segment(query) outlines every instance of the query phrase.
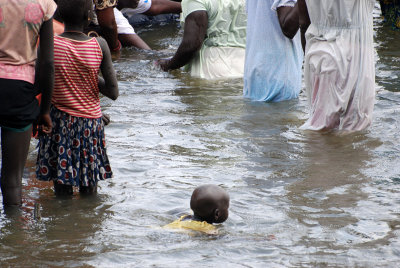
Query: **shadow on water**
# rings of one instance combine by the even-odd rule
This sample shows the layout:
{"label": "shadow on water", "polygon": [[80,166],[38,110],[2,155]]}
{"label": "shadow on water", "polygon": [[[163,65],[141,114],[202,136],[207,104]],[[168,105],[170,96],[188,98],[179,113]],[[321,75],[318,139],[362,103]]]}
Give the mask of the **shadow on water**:
{"label": "shadow on water", "polygon": [[356,206],[359,201],[368,198],[368,195],[362,191],[362,184],[367,182],[368,178],[361,171],[370,158],[368,151],[374,149],[367,144],[371,142],[364,134],[343,136],[337,136],[330,134],[322,135],[318,135],[314,133],[308,133],[305,138],[304,145],[304,156],[307,160],[300,169],[302,173],[303,178],[287,186],[288,193],[287,196],[292,205],[289,211],[289,216],[306,225],[319,225],[323,228],[328,228],[337,229],[348,225],[357,222],[357,218],[353,218],[350,213],[345,213],[346,208],[352,208]]}
{"label": "shadow on water", "polygon": [[[34,159],[28,159],[27,165],[31,166],[30,172],[25,174],[28,178],[24,183],[23,190],[24,194],[23,205],[20,209],[7,210],[3,209],[0,215],[0,240],[1,248],[0,252],[1,266],[8,267],[67,267],[82,266],[82,261],[92,257],[99,253],[101,247],[93,238],[105,219],[110,216],[104,204],[108,197],[103,194],[91,196],[81,196],[76,192],[73,197],[63,198],[56,198],[54,194],[50,183],[37,181],[33,173]],[[88,250],[88,245],[95,245],[100,249],[96,252]]]}

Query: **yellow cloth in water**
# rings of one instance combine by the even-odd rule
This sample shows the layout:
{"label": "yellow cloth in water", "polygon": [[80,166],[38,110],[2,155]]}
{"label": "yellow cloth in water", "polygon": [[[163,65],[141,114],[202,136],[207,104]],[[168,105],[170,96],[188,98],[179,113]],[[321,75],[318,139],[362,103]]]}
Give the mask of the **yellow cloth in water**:
{"label": "yellow cloth in water", "polygon": [[187,216],[188,215],[183,215],[185,216],[181,216],[178,220],[176,220],[171,223],[164,226],[163,228],[170,229],[184,230],[191,231],[197,231],[202,232],[208,234],[216,234],[218,233],[216,228],[214,225],[210,224],[205,221],[197,221],[189,219],[188,220],[184,220]]}

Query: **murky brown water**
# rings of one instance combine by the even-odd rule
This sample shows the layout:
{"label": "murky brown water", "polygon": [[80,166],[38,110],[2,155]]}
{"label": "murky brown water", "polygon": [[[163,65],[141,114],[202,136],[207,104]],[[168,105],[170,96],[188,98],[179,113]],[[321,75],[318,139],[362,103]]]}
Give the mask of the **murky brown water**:
{"label": "murky brown water", "polygon": [[[20,214],[13,217],[0,214],[0,267],[187,267],[195,265],[209,267],[396,267],[400,258],[400,168],[398,161],[400,146],[398,140],[400,121],[400,32],[394,32],[383,26],[380,18],[376,16],[376,29],[377,93],[373,124],[367,132],[343,136],[304,132],[297,128],[307,119],[307,103],[303,93],[298,100],[272,104],[251,102],[242,98],[242,80],[210,82],[193,79],[179,72],[168,74],[159,72],[152,64],[156,58],[170,55],[179,43],[181,35],[174,25],[141,30],[143,38],[154,48],[164,52],[145,53],[132,49],[125,49],[115,64],[120,80],[120,98],[115,102],[103,99],[104,110],[111,116],[112,122],[106,129],[109,154],[115,177],[111,180],[102,182],[97,196],[85,198],[76,195],[71,199],[56,199],[49,184],[37,182],[34,177],[35,145],[33,141],[24,180],[24,205]],[[189,201],[192,190],[202,183],[214,183],[223,186],[231,195],[230,218],[219,227],[220,236],[190,235],[170,232],[159,228],[176,219],[178,214],[189,211]],[[41,220],[35,220],[32,215],[35,202],[42,206]]]}

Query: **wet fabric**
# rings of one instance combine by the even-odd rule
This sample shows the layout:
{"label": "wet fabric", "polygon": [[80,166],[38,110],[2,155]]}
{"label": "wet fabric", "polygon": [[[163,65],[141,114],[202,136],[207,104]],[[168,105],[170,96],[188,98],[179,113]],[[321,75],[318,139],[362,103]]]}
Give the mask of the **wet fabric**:
{"label": "wet fabric", "polygon": [[246,25],[245,0],[182,0],[182,7],[181,23],[183,24],[187,16],[191,13],[197,11],[207,11],[208,19],[207,35],[199,52],[195,57],[185,68],[192,76],[208,79],[231,78],[239,78],[243,77],[245,49],[246,41]]}
{"label": "wet fabric", "polygon": [[135,34],[134,28],[132,26],[129,22],[127,18],[125,17],[121,11],[116,8],[113,9],[114,13],[115,21],[116,21],[118,34]]}
{"label": "wet fabric", "polygon": [[306,0],[311,23],[306,33],[307,42],[305,55],[304,76],[306,90],[310,107],[310,116],[301,129],[320,130],[331,129],[349,131],[356,131],[364,129],[371,124],[375,95],[375,78],[372,12],[375,4],[375,0],[334,0]]}
{"label": "wet fabric", "polygon": [[392,25],[390,26],[394,29],[400,30],[400,0],[380,0],[381,10],[387,24]]}
{"label": "wet fabric", "polygon": [[59,110],[52,105],[50,113],[52,119],[53,127],[51,135],[44,135],[39,138],[36,171],[37,179],[47,181],[52,180],[64,185],[83,186],[96,185],[99,180],[107,179],[112,177],[112,172],[106,150],[104,130],[104,124],[101,118],[96,119],[92,119],[72,116]]}
{"label": "wet fabric", "polygon": [[297,0],[253,0],[247,2],[247,33],[246,54],[244,74],[244,86],[243,93],[244,97],[257,101],[275,102],[297,98],[301,89],[303,54],[299,31],[292,40],[288,38],[282,33],[277,14],[276,9],[283,6],[294,6]]}
{"label": "wet fabric", "polygon": [[124,15],[128,17],[133,15],[134,14],[140,14],[144,13],[150,9],[152,4],[152,1],[150,0],[140,0],[138,3],[136,8],[125,8],[121,10]]}
{"label": "wet fabric", "polygon": [[177,220],[171,223],[164,226],[163,228],[168,229],[176,230],[189,231],[195,231],[202,232],[208,234],[217,234],[217,230],[215,226],[206,222],[207,221],[198,221],[192,220],[190,215],[183,215]]}

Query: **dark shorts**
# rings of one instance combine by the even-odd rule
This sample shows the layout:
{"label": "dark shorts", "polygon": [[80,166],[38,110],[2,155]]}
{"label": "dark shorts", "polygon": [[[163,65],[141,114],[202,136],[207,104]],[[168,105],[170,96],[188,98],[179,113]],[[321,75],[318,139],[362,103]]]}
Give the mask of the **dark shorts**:
{"label": "dark shorts", "polygon": [[37,93],[34,89],[33,84],[20,80],[4,79],[0,78],[0,126],[10,129],[27,129],[35,121],[39,113],[39,105],[37,100],[35,97]]}

